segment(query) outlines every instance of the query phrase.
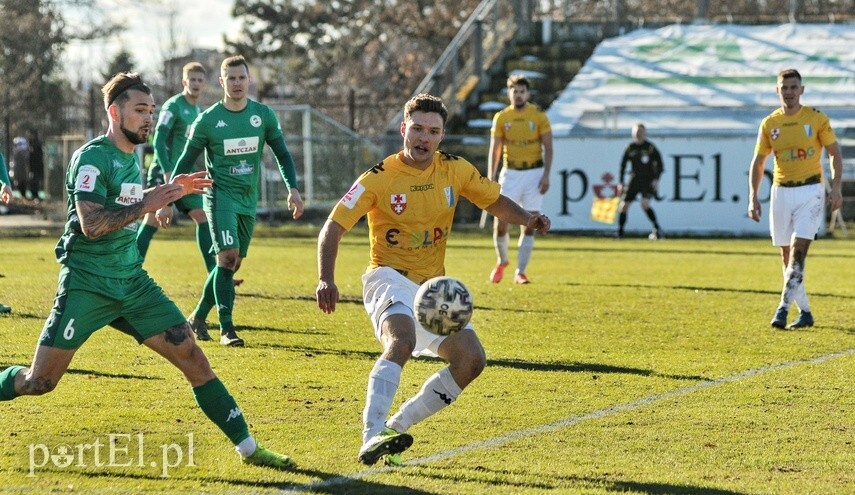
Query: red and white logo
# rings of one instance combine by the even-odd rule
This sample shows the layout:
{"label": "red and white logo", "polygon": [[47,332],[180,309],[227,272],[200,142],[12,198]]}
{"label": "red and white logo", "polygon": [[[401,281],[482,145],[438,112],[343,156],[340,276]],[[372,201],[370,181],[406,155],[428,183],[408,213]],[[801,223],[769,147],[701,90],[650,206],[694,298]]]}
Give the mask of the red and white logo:
{"label": "red and white logo", "polygon": [[406,209],[407,203],[406,194],[392,194],[390,200],[390,204],[392,209],[396,214],[401,215]]}

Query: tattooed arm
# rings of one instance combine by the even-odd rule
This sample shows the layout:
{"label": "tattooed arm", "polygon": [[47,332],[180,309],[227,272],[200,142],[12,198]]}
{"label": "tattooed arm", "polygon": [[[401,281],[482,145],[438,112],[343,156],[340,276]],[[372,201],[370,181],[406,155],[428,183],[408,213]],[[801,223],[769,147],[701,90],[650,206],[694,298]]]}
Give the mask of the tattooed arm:
{"label": "tattooed arm", "polygon": [[149,212],[153,212],[166,205],[180,198],[184,195],[183,187],[178,184],[165,184],[144,191],[144,197],[140,202],[115,210],[108,210],[102,205],[91,201],[79,200],[75,202],[76,209],[83,234],[91,240],[119,230],[140,218]]}

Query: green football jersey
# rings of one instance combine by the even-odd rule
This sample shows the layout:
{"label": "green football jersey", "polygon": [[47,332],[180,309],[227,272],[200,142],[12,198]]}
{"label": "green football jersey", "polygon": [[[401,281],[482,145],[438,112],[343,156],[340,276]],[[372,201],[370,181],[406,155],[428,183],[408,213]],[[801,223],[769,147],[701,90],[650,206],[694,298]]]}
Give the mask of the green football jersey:
{"label": "green football jersey", "polygon": [[206,150],[206,167],[209,176],[214,182],[205,197],[204,208],[209,211],[226,208],[241,214],[254,215],[257,208],[259,180],[262,167],[262,155],[264,143],[282,137],[282,131],[275,113],[267,106],[249,99],[248,104],[242,111],[234,112],[227,109],[221,101],[201,113],[192,126],[189,146]]}
{"label": "green football jersey", "polygon": [[109,211],[118,210],[143,200],[143,191],[139,161],[136,153],[125,153],[117,148],[103,135],[89,142],[74,153],[69,165],[66,178],[68,202],[65,231],[55,248],[57,261],[70,267],[108,278],[124,278],[140,272],[143,260],[136,245],[138,222],[134,222],[117,231],[102,236],[96,239],[90,239],[83,235],[75,203],[76,199],[101,204]]}
{"label": "green football jersey", "polygon": [[[155,173],[165,171],[171,173],[178,159],[181,154],[190,135],[191,126],[201,111],[201,106],[190,104],[182,93],[174,96],[167,100],[161,108],[154,136],[154,166],[149,168],[149,178]],[[160,171],[155,169],[160,166]]]}

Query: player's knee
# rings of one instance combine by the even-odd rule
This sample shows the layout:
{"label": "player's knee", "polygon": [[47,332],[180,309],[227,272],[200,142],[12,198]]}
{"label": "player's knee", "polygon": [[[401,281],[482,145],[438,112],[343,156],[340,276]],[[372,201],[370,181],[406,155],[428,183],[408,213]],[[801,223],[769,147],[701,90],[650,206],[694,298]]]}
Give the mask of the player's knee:
{"label": "player's knee", "polygon": [[35,377],[27,376],[22,387],[21,395],[28,395],[37,396],[44,395],[54,390],[57,385],[57,381],[44,377]]}
{"label": "player's knee", "polygon": [[169,328],[164,331],[164,336],[167,342],[173,345],[178,346],[182,345],[186,340],[191,340],[192,331],[187,321]]}

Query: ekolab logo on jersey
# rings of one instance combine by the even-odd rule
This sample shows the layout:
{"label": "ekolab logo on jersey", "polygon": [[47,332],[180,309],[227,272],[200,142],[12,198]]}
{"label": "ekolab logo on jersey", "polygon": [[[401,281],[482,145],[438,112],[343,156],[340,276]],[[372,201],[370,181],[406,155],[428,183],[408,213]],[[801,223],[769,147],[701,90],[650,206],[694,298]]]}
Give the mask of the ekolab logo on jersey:
{"label": "ekolab logo on jersey", "polygon": [[225,156],[229,156],[245,154],[251,154],[256,153],[259,149],[259,138],[256,136],[252,137],[247,137],[231,139],[225,139],[223,142]]}

